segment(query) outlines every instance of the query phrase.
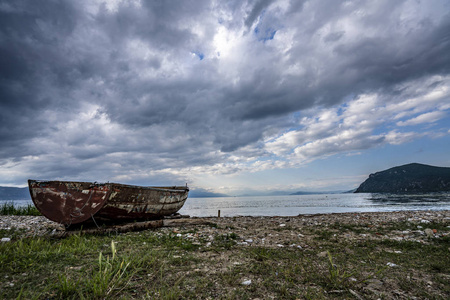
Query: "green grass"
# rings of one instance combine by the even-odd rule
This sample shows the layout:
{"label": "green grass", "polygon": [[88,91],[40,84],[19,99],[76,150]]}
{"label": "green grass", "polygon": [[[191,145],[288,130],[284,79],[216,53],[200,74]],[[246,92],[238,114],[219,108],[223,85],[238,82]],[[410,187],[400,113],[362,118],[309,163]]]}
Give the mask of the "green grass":
{"label": "green grass", "polygon": [[237,244],[236,239],[237,241],[238,237],[235,233],[230,233],[232,234],[227,234],[219,235],[215,236],[213,245],[217,248],[221,248],[229,250],[230,249]]}
{"label": "green grass", "polygon": [[[354,299],[354,290],[363,298],[372,299],[387,297],[386,293],[396,290],[406,292],[419,298],[444,299],[450,296],[449,276],[450,272],[449,236],[429,240],[425,243],[384,239],[347,239],[334,237],[335,228],[323,228],[323,233],[314,226],[308,248],[300,249],[294,247],[272,248],[257,245],[243,246],[238,243],[242,238],[228,230],[219,231],[215,227],[213,240],[200,236],[194,243],[188,235],[198,234],[201,230],[182,230],[179,235],[165,228],[117,235],[74,235],[64,239],[38,238],[18,238],[8,243],[0,243],[0,299],[207,299],[268,299]],[[342,234],[360,232],[364,226],[346,226]],[[396,263],[397,267],[388,267],[387,262]],[[247,280],[252,280],[250,285],[241,284]],[[378,291],[373,282],[380,284]],[[427,287],[431,281],[433,289]]]}
{"label": "green grass", "polygon": [[40,213],[34,205],[29,204],[26,206],[22,206],[18,207],[14,206],[14,204],[10,202],[7,202],[0,205],[0,215],[20,215],[37,216],[41,215]]}

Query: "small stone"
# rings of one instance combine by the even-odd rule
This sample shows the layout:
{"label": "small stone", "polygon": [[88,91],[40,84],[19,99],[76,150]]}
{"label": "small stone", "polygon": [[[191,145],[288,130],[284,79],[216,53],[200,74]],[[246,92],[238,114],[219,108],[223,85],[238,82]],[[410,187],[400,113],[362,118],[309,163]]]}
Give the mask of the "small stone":
{"label": "small stone", "polygon": [[253,240],[251,239],[246,239],[245,242],[249,243],[253,243]]}
{"label": "small stone", "polygon": [[319,257],[327,257],[328,254],[327,251],[324,251],[319,253],[316,255]]}
{"label": "small stone", "polygon": [[285,245],[279,244],[277,244],[278,247],[283,248],[284,246]]}
{"label": "small stone", "polygon": [[426,228],[425,230],[425,234],[430,237],[433,237],[434,235],[433,230],[429,228]]}
{"label": "small stone", "polygon": [[243,280],[242,285],[246,285],[247,286],[251,284],[253,282],[251,280],[247,280],[245,281],[244,282]]}
{"label": "small stone", "polygon": [[390,267],[396,267],[399,266],[394,263],[388,262],[386,265]]}
{"label": "small stone", "polygon": [[278,226],[283,227],[287,226],[285,225],[287,224],[281,224]]}

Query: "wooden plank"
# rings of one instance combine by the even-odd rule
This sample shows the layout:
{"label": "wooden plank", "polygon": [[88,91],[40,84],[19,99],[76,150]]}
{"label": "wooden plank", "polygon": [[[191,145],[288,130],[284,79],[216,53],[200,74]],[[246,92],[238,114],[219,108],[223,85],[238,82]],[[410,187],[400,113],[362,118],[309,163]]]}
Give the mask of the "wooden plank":
{"label": "wooden plank", "polygon": [[106,227],[93,228],[76,230],[68,230],[58,236],[59,237],[65,237],[78,234],[101,234],[122,233],[134,231],[139,231],[156,228],[165,227],[189,226],[202,225],[209,225],[213,224],[213,223],[201,218],[197,219],[183,218],[178,219],[173,219],[155,220],[149,221],[128,223],[119,225],[115,225]]}

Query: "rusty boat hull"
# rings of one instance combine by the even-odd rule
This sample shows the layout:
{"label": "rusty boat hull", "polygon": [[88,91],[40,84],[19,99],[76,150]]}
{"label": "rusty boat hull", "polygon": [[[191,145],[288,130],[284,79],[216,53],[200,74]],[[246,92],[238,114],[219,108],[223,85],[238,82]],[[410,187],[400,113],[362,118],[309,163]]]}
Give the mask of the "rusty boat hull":
{"label": "rusty boat hull", "polygon": [[85,182],[28,180],[29,188],[32,200],[37,209],[46,217],[51,220],[67,226],[94,221],[115,221],[149,219],[156,219],[176,213],[184,204],[188,196],[189,189],[185,186],[161,187],[151,187],[127,185],[115,183],[99,183]]}

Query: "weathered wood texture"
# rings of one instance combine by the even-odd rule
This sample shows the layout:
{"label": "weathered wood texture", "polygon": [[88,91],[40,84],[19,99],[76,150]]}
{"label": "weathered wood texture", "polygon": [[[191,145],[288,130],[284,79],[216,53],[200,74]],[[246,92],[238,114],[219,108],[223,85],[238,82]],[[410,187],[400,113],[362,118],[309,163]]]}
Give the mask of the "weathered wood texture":
{"label": "weathered wood texture", "polygon": [[65,237],[78,234],[109,234],[122,233],[134,231],[139,231],[163,227],[191,226],[200,225],[208,225],[212,224],[212,223],[203,219],[192,219],[183,218],[179,219],[175,219],[153,220],[149,221],[128,223],[119,225],[114,225],[106,227],[92,228],[86,229],[72,230],[68,230],[58,236],[59,237]]}

